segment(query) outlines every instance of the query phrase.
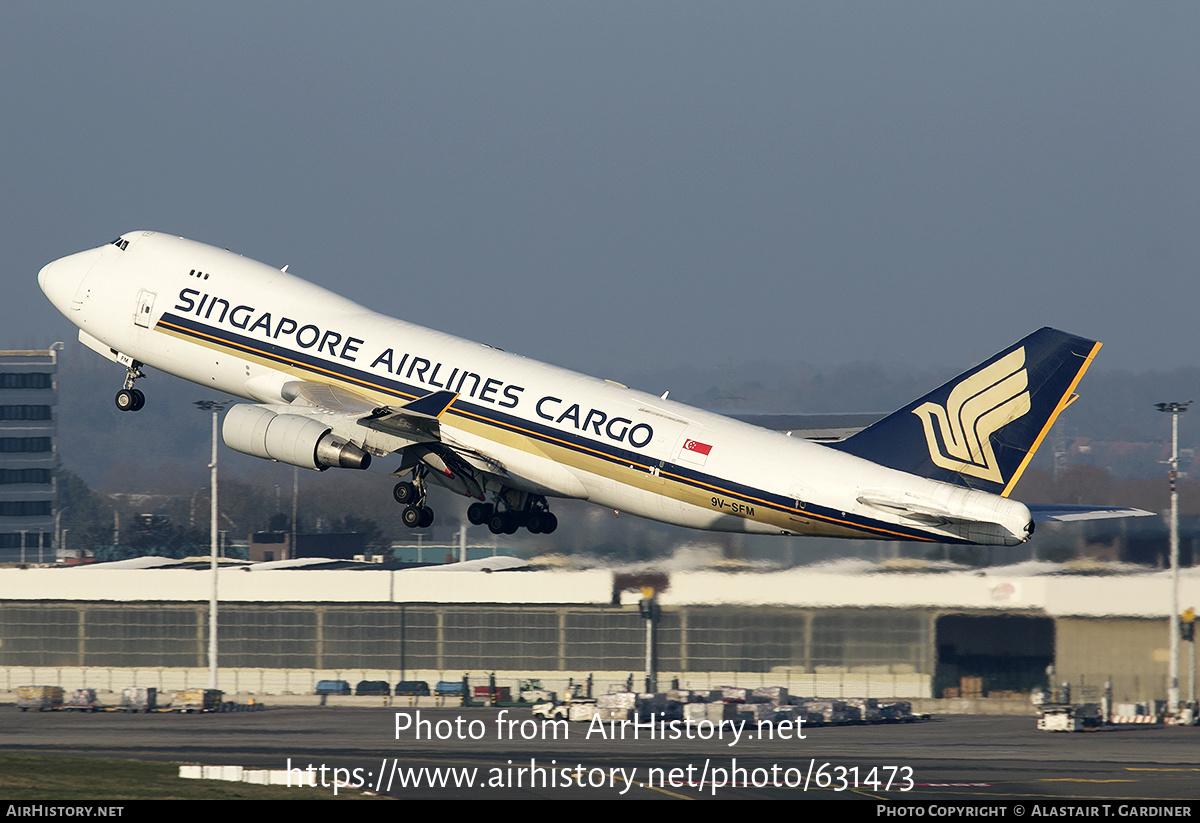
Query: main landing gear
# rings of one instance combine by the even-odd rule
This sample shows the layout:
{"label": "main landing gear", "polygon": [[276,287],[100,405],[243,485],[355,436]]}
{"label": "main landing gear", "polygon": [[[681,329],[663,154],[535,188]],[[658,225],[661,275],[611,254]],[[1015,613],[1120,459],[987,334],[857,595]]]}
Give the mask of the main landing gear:
{"label": "main landing gear", "polygon": [[405,507],[402,513],[402,520],[405,526],[412,528],[428,528],[434,523],[434,511],[425,504],[426,492],[423,470],[419,469],[414,474],[414,482],[402,481],[396,484],[393,490],[393,496],[396,501]]}
{"label": "main landing gear", "polygon": [[137,412],[145,406],[145,396],[141,391],[133,388],[134,381],[145,376],[140,369],[141,363],[135,360],[128,366],[123,387],[115,396],[115,403],[118,409],[123,412],[128,411]]}
{"label": "main landing gear", "polygon": [[523,526],[532,534],[549,534],[555,531],[558,524],[557,517],[549,511],[548,504],[543,496],[530,494],[510,489],[506,489],[496,496],[496,503],[474,503],[468,509],[467,514],[469,522],[475,525],[486,524],[493,534],[513,534]]}
{"label": "main landing gear", "polygon": [[[467,510],[468,521],[474,525],[486,525],[493,534],[513,534],[523,527],[533,534],[552,534],[557,528],[558,518],[551,512],[544,496],[505,487],[495,494],[493,503],[474,502]],[[428,528],[434,523],[434,511],[426,505],[428,468],[422,463],[413,464],[397,471],[395,476],[403,476],[412,471],[412,479],[398,482],[393,489],[394,500],[403,506],[402,521],[409,528]]]}

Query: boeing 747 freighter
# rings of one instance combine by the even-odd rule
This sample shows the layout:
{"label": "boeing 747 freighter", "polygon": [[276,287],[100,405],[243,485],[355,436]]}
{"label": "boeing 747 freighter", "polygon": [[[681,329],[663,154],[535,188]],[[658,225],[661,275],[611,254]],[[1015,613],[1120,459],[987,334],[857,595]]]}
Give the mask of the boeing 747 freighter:
{"label": "boeing 747 freighter", "polygon": [[434,482],[470,499],[468,519],[497,533],[551,533],[558,527],[549,500],[574,498],[680,526],[721,531],[1016,546],[1031,537],[1035,521],[1144,514],[1115,507],[1028,506],[1008,496],[1099,350],[1099,343],[1044,327],[935,390],[844,440],[824,444],[770,430],[384,316],[269,265],[202,243],[151,231],[134,231],[107,244],[51,262],[37,275],[43,292],[76,327],[83,344],[127,369],[115,404],[134,413],[147,401],[135,384],[147,366],[248,400],[227,410],[222,431],[225,444],[239,452],[310,469],[365,469],[374,457],[398,459],[394,496],[409,527],[427,527],[434,521],[426,490]]}

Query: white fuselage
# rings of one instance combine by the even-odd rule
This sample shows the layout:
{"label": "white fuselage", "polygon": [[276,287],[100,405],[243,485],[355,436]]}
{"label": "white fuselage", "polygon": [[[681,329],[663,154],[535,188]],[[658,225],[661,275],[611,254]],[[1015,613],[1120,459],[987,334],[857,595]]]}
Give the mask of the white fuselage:
{"label": "white fuselage", "polygon": [[[781,534],[808,534],[1014,545],[1029,538],[1029,510],[1019,502],[889,469],[852,455],[385,316],[272,267],[208,245],[153,232],[124,234],[124,247],[110,244],[55,261],[43,268],[38,280],[49,298],[80,330],[81,341],[120,363],[135,360],[196,383],[264,404],[287,404],[283,386],[298,381],[343,387],[382,405],[397,405],[444,388],[460,395],[441,419],[441,438],[451,446],[485,456],[521,487],[541,494],[582,499],[652,519],[703,529]],[[949,516],[914,516],[914,508]]]}

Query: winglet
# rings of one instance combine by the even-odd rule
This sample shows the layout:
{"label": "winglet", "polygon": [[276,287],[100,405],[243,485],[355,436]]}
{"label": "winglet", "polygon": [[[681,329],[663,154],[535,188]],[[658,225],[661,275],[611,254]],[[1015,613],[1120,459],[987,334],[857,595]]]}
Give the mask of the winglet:
{"label": "winglet", "polygon": [[396,409],[407,415],[415,414],[432,418],[439,418],[457,398],[458,394],[448,390],[440,390],[412,401]]}

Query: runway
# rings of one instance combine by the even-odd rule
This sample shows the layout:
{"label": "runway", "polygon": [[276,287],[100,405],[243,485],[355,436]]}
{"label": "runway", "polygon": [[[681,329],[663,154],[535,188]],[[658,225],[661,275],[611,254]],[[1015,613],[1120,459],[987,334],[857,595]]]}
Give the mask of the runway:
{"label": "runway", "polygon": [[1069,734],[1038,732],[1032,717],[952,716],[921,723],[775,730],[772,740],[748,730],[673,727],[645,728],[594,727],[581,723],[544,727],[533,724],[526,709],[424,709],[400,708],[270,708],[257,712],[218,714],[23,713],[5,706],[0,751],[8,753],[89,756],[294,770],[311,774],[332,793],[335,773],[341,783],[338,792],[369,790],[402,798],[563,799],[662,799],[815,798],[883,801],[1069,801],[1145,804],[1200,798],[1200,765],[1196,754],[1200,728],[1135,727]]}

